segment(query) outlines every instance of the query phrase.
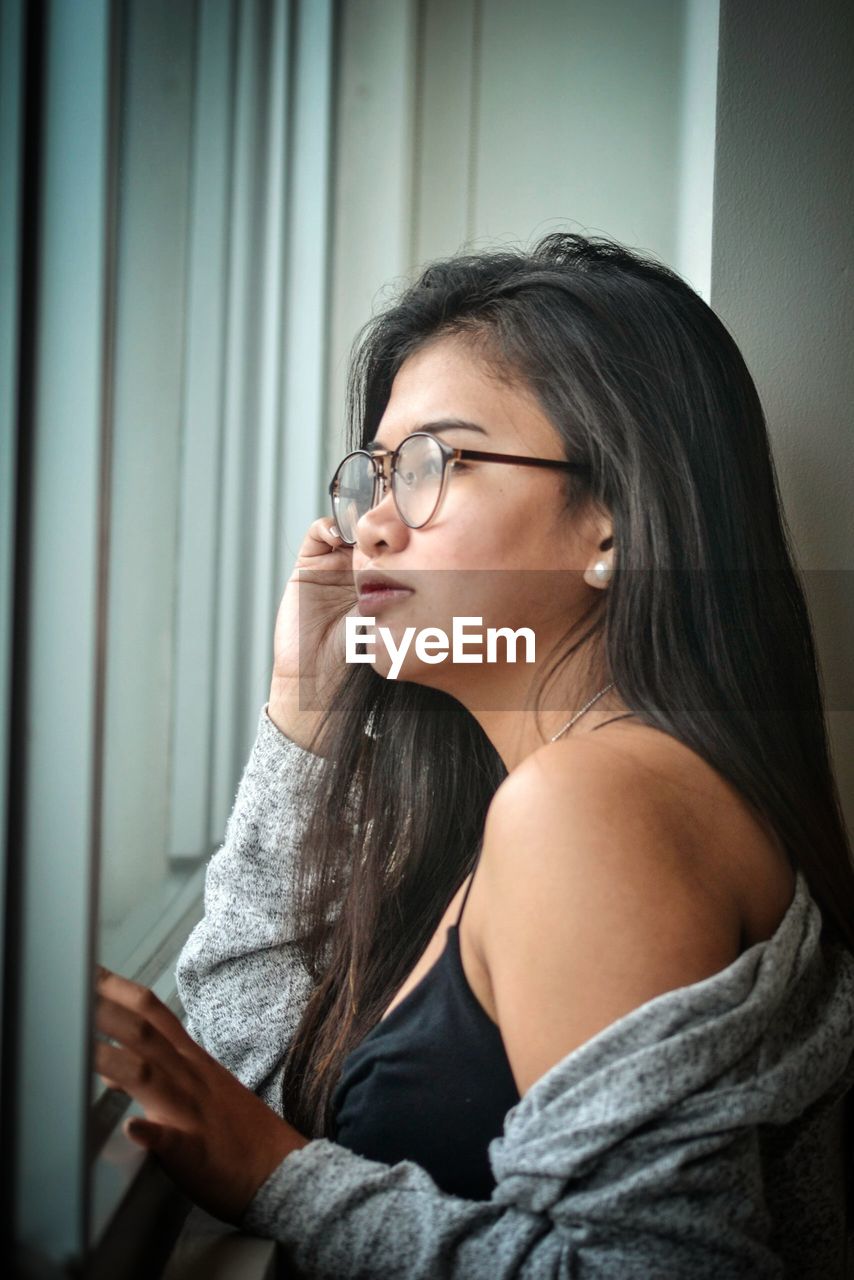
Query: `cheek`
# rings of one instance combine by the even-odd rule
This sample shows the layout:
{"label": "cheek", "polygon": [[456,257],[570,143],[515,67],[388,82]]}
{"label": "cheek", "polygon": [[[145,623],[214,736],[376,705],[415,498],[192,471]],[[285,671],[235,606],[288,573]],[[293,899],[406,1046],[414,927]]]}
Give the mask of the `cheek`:
{"label": "cheek", "polygon": [[507,495],[498,489],[488,494],[478,493],[478,499],[456,509],[443,524],[442,555],[444,565],[450,568],[498,568],[515,558],[515,549],[528,542],[531,530],[531,510],[526,507],[508,503]]}
{"label": "cheek", "polygon": [[550,569],[565,563],[572,533],[565,527],[562,491],[546,476],[535,474],[510,483],[490,477],[489,483],[478,477],[467,478],[465,491],[461,484],[439,521],[425,532],[425,539],[418,557],[420,563],[448,570]]}

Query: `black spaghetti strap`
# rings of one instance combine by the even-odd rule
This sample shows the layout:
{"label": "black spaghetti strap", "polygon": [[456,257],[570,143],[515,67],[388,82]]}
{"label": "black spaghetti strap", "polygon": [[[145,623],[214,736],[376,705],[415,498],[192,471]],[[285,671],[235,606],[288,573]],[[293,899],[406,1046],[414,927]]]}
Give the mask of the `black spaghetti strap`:
{"label": "black spaghetti strap", "polygon": [[474,875],[475,875],[480,856],[478,853],[478,858],[473,869],[469,882],[464,893],[462,901],[455,925],[456,928],[458,929],[466,902],[473,883]]}

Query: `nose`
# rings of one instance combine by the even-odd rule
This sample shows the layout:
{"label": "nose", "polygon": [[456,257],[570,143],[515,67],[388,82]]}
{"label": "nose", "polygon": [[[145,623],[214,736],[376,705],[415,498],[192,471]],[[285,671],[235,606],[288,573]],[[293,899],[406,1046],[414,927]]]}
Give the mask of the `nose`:
{"label": "nose", "polygon": [[363,554],[370,559],[378,547],[386,547],[393,551],[402,549],[407,544],[411,530],[399,516],[388,480],[383,478],[382,498],[377,504],[359,518],[355,526],[356,545]]}

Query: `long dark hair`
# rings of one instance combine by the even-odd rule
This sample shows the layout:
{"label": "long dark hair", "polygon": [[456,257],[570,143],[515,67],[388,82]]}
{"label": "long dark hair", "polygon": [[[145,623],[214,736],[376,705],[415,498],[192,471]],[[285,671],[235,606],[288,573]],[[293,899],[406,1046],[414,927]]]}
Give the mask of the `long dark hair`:
{"label": "long dark hair", "polygon": [[[347,391],[349,448],[362,447],[375,435],[397,371],[408,356],[432,339],[454,335],[501,375],[533,390],[564,443],[567,458],[588,463],[588,473],[567,473],[567,503],[596,500],[611,512],[617,552],[613,579],[563,657],[594,640],[623,702],[645,722],[684,742],[733,784],[779,835],[794,866],[802,867],[829,932],[854,952],[854,866],[831,765],[813,634],[803,589],[794,565],[762,408],[752,378],[732,336],[707,304],[673,271],[606,238],[553,232],[531,249],[462,254],[429,265],[395,302],[365,325],[354,346]],[[322,729],[323,755],[313,760],[302,781],[308,819],[297,858],[296,897],[304,934],[298,945],[315,986],[287,1055],[283,1091],[284,1114],[307,1136],[331,1134],[331,1096],[346,1055],[376,1023],[424,949],[453,895],[475,862],[489,803],[506,770],[474,717],[448,694],[411,683],[384,680],[362,664],[350,666]]]}

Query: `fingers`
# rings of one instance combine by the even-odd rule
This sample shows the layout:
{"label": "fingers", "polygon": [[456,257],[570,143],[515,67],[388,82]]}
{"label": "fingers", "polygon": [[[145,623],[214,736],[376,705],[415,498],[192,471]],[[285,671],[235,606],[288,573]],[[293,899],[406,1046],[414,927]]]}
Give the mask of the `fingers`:
{"label": "fingers", "polygon": [[96,1000],[95,1021],[97,1031],[133,1049],[172,1063],[177,1057],[176,1047],[158,1028],[153,1021],[122,1004],[103,995],[99,995]]}
{"label": "fingers", "polygon": [[329,549],[347,551],[353,550],[343,540],[333,520],[328,517],[321,517],[312,522],[307,533],[303,546],[300,551],[300,556],[306,556],[319,554]]}
{"label": "fingers", "polygon": [[165,1145],[169,1131],[162,1126],[139,1117],[134,1116],[126,1120],[123,1125],[123,1129],[127,1137],[147,1150],[156,1150]]}
{"label": "fingers", "polygon": [[326,587],[341,587],[348,590],[353,590],[352,547],[344,542],[332,520],[328,518],[319,518],[310,526],[294,565],[291,581]]}
{"label": "fingers", "polygon": [[159,1155],[177,1157],[182,1165],[193,1162],[200,1167],[203,1151],[197,1139],[184,1131],[154,1122],[146,1118],[134,1115],[125,1120],[122,1127],[127,1137],[140,1146]]}
{"label": "fingers", "polygon": [[[112,972],[99,965],[96,969],[96,990],[99,998],[96,1004],[96,1029],[121,1040],[123,1030],[132,1035],[145,1035],[138,1028],[147,1023],[179,1054],[193,1054],[198,1048],[179,1020],[150,989]],[[100,1024],[106,1020],[120,1029],[113,1031]],[[122,1011],[131,1017],[121,1020]]]}
{"label": "fingers", "polygon": [[117,1043],[95,1040],[93,1064],[108,1086],[121,1089],[136,1099],[145,1107],[166,1115],[173,1113],[183,1115],[187,1106],[186,1100],[196,1094],[195,1079],[187,1060],[169,1039],[160,1032],[153,1022],[124,1005],[100,994],[96,1007],[96,1030]]}
{"label": "fingers", "polygon": [[[170,1039],[163,1035],[152,1021],[125,1006],[100,995],[96,1002],[95,1023],[97,1032],[108,1037],[149,1065],[167,1072],[172,1079],[186,1075],[186,1058],[180,1054]],[[112,1055],[106,1055],[104,1065],[115,1060]],[[103,1042],[99,1040],[96,1044],[96,1055]]]}
{"label": "fingers", "polygon": [[150,1059],[119,1046],[98,1041],[95,1045],[95,1069],[110,1089],[119,1089],[145,1108],[146,1119],[153,1119],[185,1131],[197,1123],[200,1118],[198,1090],[192,1082],[183,1083]]}
{"label": "fingers", "polygon": [[343,544],[343,540],[335,523],[331,521],[327,523],[324,519],[322,522],[322,536],[329,541],[333,545]]}
{"label": "fingers", "polygon": [[141,1104],[146,1112],[177,1125],[185,1125],[194,1108],[192,1088],[188,1088],[175,1078],[173,1074],[151,1059],[121,1046],[116,1046],[99,1041],[95,1043],[94,1066],[109,1087],[122,1090]]}

